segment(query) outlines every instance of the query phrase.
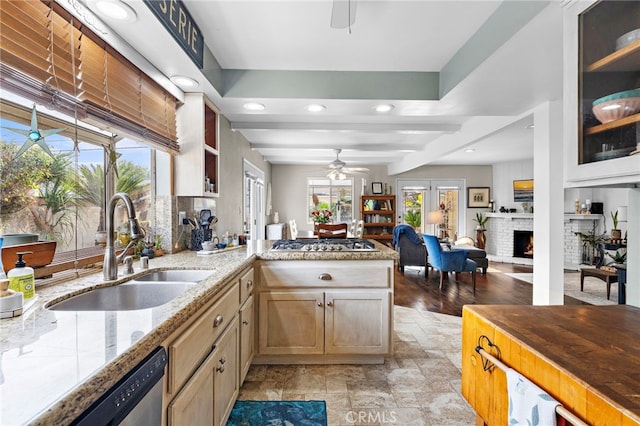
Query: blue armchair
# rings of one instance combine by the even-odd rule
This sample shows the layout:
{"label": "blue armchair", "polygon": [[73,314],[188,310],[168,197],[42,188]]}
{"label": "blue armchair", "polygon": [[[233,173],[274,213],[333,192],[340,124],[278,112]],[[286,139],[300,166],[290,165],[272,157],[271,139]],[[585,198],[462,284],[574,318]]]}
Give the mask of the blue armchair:
{"label": "blue armchair", "polygon": [[439,271],[439,279],[440,289],[442,289],[445,272],[471,272],[474,292],[476,288],[476,271],[477,265],[473,260],[467,259],[467,253],[462,250],[443,251],[439,241],[434,235],[422,234],[426,247],[428,255],[428,261],[431,266]]}

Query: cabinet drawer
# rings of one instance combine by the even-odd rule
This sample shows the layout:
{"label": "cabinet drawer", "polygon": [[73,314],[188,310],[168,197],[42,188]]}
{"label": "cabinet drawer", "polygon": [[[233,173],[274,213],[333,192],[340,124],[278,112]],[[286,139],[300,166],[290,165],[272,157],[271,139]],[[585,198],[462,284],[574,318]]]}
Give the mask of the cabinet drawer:
{"label": "cabinet drawer", "polygon": [[203,314],[179,337],[174,340],[169,346],[168,392],[173,395],[187,380],[209,353],[215,340],[233,319],[239,308],[239,284],[234,284],[220,299]]}
{"label": "cabinet drawer", "polygon": [[253,291],[255,279],[254,281],[254,268],[251,268],[243,274],[240,279],[240,304],[244,303],[244,302]]}
{"label": "cabinet drawer", "polygon": [[377,260],[373,261],[274,261],[261,263],[259,267],[259,287],[268,289],[275,288],[299,287],[316,288],[341,288],[345,287],[354,288],[390,288],[392,283],[393,265],[392,260]]}

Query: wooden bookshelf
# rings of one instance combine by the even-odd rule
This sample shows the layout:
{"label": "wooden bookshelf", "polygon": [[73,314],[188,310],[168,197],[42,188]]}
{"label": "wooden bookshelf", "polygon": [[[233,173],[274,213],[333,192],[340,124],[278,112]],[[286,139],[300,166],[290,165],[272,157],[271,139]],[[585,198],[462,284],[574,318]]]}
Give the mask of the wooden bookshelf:
{"label": "wooden bookshelf", "polygon": [[396,200],[394,195],[365,195],[361,196],[360,213],[360,217],[364,222],[364,229],[363,238],[368,239],[373,239],[384,243],[391,244],[393,229],[395,227],[396,207]]}

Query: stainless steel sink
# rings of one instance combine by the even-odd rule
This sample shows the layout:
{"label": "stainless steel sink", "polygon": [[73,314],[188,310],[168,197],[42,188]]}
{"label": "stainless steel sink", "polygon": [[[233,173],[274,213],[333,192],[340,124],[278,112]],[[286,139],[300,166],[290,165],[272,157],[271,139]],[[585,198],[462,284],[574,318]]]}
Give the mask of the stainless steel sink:
{"label": "stainless steel sink", "polygon": [[119,311],[145,309],[162,305],[169,302],[182,294],[191,287],[197,284],[193,282],[141,282],[137,283],[132,281],[118,285],[96,289],[77,295],[48,307],[49,310],[70,311]]}
{"label": "stainless steel sink", "polygon": [[173,270],[154,271],[140,277],[134,278],[131,282],[159,281],[157,282],[186,282],[197,283],[214,274],[214,270],[187,270],[171,269]]}

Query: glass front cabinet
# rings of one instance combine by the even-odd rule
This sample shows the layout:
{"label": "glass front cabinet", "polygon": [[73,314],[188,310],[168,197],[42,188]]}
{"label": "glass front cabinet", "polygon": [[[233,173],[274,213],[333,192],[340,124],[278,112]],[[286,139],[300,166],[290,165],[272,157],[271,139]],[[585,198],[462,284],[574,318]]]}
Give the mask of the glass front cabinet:
{"label": "glass front cabinet", "polygon": [[640,182],[640,81],[640,2],[634,1],[585,0],[572,2],[564,10],[565,51],[564,76],[565,151],[567,187],[585,186],[624,185]]}

